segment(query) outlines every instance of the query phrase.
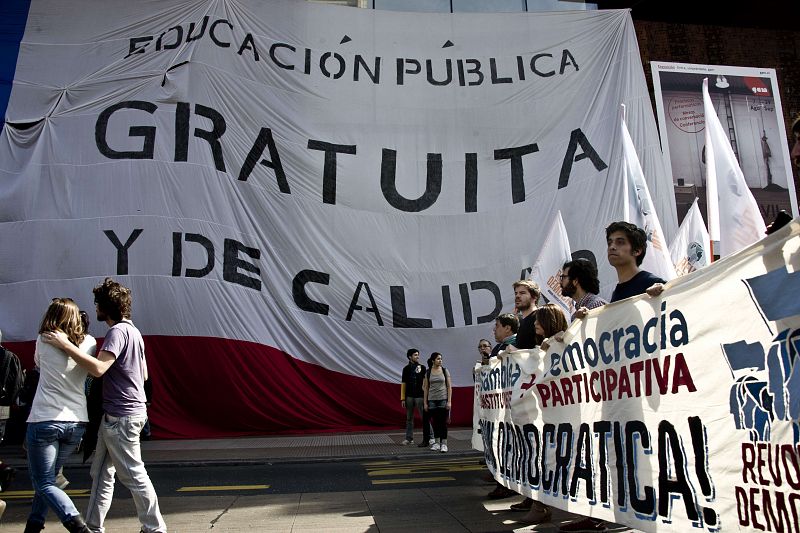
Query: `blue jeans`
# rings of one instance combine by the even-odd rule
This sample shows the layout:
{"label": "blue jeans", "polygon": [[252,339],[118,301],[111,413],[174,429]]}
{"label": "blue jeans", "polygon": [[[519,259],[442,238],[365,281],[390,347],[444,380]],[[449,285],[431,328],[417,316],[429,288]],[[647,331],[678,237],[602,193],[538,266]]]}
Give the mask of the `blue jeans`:
{"label": "blue jeans", "polygon": [[44,524],[49,506],[58,516],[62,523],[79,514],[71,499],[55,485],[56,474],[66,461],[67,457],[74,452],[85,431],[85,424],[78,422],[66,422],[49,421],[28,423],[26,434],[29,471],[33,487],[35,491],[29,521]]}

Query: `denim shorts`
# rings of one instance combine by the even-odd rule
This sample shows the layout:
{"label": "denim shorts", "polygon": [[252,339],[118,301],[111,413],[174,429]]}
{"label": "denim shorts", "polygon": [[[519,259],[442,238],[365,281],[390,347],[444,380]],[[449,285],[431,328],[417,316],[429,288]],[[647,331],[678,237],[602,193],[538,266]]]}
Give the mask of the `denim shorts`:
{"label": "denim shorts", "polygon": [[428,408],[431,409],[442,408],[446,408],[447,406],[447,400],[428,400]]}

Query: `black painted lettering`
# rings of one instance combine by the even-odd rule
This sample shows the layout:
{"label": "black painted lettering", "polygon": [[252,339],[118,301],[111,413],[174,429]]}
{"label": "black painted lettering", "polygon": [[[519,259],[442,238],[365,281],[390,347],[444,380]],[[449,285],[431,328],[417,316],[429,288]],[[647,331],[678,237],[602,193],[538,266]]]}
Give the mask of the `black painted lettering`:
{"label": "black painted lettering", "polygon": [[400,286],[390,286],[390,294],[392,307],[393,327],[398,328],[432,328],[432,322],[430,319],[409,317],[407,313],[406,306],[404,287]]}
{"label": "black painted lettering", "polygon": [[[568,184],[573,164],[587,158],[591,161],[597,171],[601,171],[607,168],[608,165],[602,160],[584,134],[581,129],[576,129],[571,132],[569,144],[562,165],[559,178],[558,189],[565,188]],[[575,155],[579,145],[582,150],[582,154]]]}
{"label": "black painted lettering", "polygon": [[[363,310],[370,313],[374,314],[376,321],[379,326],[383,326],[383,321],[372,293],[369,286],[366,282],[359,282],[352,298],[346,317],[346,321],[351,321],[354,311],[358,310],[359,311]],[[362,289],[363,289],[369,300],[371,306],[364,308],[360,305],[358,303]]]}
{"label": "black painted lettering", "polygon": [[625,427],[627,447],[626,452],[626,470],[631,502],[631,506],[635,512],[642,516],[654,516],[655,510],[655,492],[653,487],[645,485],[642,488],[644,495],[643,499],[639,497],[639,489],[637,477],[637,469],[636,458],[637,450],[635,445],[638,435],[638,440],[642,448],[648,451],[650,450],[650,436],[646,426],[642,421],[636,420],[632,420],[627,423]]}
{"label": "black painted lettering", "polygon": [[237,52],[238,55],[242,55],[245,50],[248,50],[252,52],[254,61],[259,62],[260,58],[256,45],[252,35],[248,33],[243,40]]}
{"label": "black painted lettering", "polygon": [[[659,486],[658,491],[659,495],[658,514],[664,518],[669,519],[671,514],[671,507],[674,494],[682,497],[686,511],[687,518],[691,521],[697,521],[699,517],[695,504],[693,491],[688,482],[683,448],[678,434],[673,425],[666,420],[662,420],[658,427],[658,453],[659,475],[658,480]],[[671,471],[674,477],[670,477]]]}
{"label": "black painted lettering", "polygon": [[150,114],[154,113],[158,107],[154,104],[144,101],[122,101],[103,110],[98,117],[95,127],[95,139],[96,145],[101,154],[110,159],[153,159],[156,134],[156,126],[130,126],[129,131],[129,137],[144,137],[142,149],[138,151],[118,151],[111,148],[107,142],[107,136],[108,122],[114,113],[122,109],[132,109],[144,111]]}
{"label": "black painted lettering", "polygon": [[611,432],[611,422],[607,421],[595,421],[593,427],[594,432],[598,435],[598,447],[599,453],[598,464],[600,472],[600,502],[605,504],[609,503],[609,488],[608,465],[608,437]]}
{"label": "black painted lettering", "polygon": [[[290,189],[281,161],[278,149],[274,142],[271,129],[267,128],[261,128],[257,137],[253,145],[246,158],[238,177],[239,181],[246,181],[254,169],[257,162],[258,163],[268,168],[273,169],[280,192],[286,194],[290,194]],[[260,159],[265,148],[269,150],[270,156],[270,160]]]}
{"label": "black painted lettering", "polygon": [[499,316],[502,306],[502,300],[500,290],[496,283],[486,280],[482,281],[474,281],[470,283],[470,288],[472,291],[483,290],[488,290],[494,296],[495,302],[495,307],[490,313],[476,318],[477,324],[491,323]]}
{"label": "black painted lettering", "polygon": [[260,259],[260,249],[249,247],[240,242],[232,239],[224,239],[224,246],[223,269],[223,280],[238,284],[248,288],[260,291],[262,282],[259,277],[251,277],[241,273],[240,270],[252,273],[258,276],[260,275],[260,268],[254,264],[240,258],[240,253],[243,253],[251,258],[256,260]]}
{"label": "black painted lettering", "polygon": [[589,502],[594,501],[594,486],[592,476],[592,454],[591,431],[588,423],[582,423],[580,426],[574,458],[573,474],[570,482],[569,495],[573,498],[577,498],[578,481],[583,480],[585,485],[586,497]]}
{"label": "black painted lettering", "polygon": [[209,30],[209,35],[213,42],[218,46],[224,48],[230,47],[232,43],[225,41],[221,41],[218,37],[216,33],[216,29],[219,24],[224,24],[228,26],[232,32],[233,26],[228,20],[220,19],[213,22]]}
{"label": "black painted lettering", "polygon": [[339,153],[350,154],[356,155],[357,145],[347,145],[333,144],[317,140],[309,139],[307,147],[312,150],[324,151],[323,184],[323,203],[336,205],[337,154]]}
{"label": "black painted lettering", "polygon": [[283,61],[279,60],[275,52],[277,48],[284,48],[289,50],[292,52],[296,52],[296,48],[290,44],[282,43],[275,43],[270,46],[269,55],[272,61],[279,67],[288,70],[294,70],[294,65],[282,62]]}
{"label": "black painted lettering", "polygon": [[515,204],[525,201],[524,169],[522,163],[522,156],[539,151],[537,143],[535,143],[523,146],[495,150],[494,155],[494,160],[511,159],[511,179],[512,201]]}
{"label": "black painted lettering", "polygon": [[[134,54],[140,54],[145,53],[146,44],[141,43],[147,43],[153,40],[153,36],[145,36],[143,37],[137,37],[129,39],[129,52],[125,57],[126,59]],[[142,46],[138,45],[142,44]]]}
{"label": "black painted lettering", "polygon": [[328,273],[308,269],[300,272],[294,277],[292,284],[292,294],[294,303],[302,310],[314,313],[325,315],[329,315],[329,305],[322,303],[311,299],[305,291],[306,284],[313,283],[325,285],[329,285],[330,277]]}
{"label": "black painted lettering", "polygon": [[104,230],[103,232],[112,243],[117,250],[117,275],[128,275],[128,251],[130,247],[143,231],[143,229],[137,229],[134,229],[124,244],[123,245],[113,230]]}
{"label": "black painted lettering", "polygon": [[409,199],[400,195],[396,186],[396,151],[384,148],[382,152],[381,173],[381,189],[386,200],[395,208],[406,212],[419,212],[429,208],[436,202],[441,191],[442,181],[442,155],[435,153],[427,153],[427,175],[425,192],[416,199]]}
{"label": "black painted lettering", "polygon": [[208,131],[195,128],[194,132],[194,136],[205,140],[211,148],[212,153],[216,170],[221,172],[225,172],[225,166],[222,152],[222,148],[219,140],[226,130],[226,125],[224,117],[218,112],[212,108],[204,106],[199,104],[195,104],[195,113],[212,121],[212,130]]}
{"label": "black painted lettering", "polygon": [[571,423],[562,423],[558,425],[557,441],[555,459],[555,469],[553,483],[553,495],[561,494],[568,495],[569,471],[569,466],[571,461],[573,445],[573,431]]}
{"label": "black painted lettering", "polygon": [[477,192],[478,182],[477,159],[477,153],[465,153],[465,212],[477,212]]}
{"label": "black painted lettering", "polygon": [[[202,246],[206,254],[206,264],[203,268],[195,269],[187,268],[184,273],[184,277],[196,278],[200,278],[205,276],[213,270],[215,262],[214,249],[213,243],[207,238],[200,234],[188,233],[184,235],[185,242],[193,242]],[[172,276],[180,276],[182,268],[182,244],[180,232],[173,232],[173,261]]]}

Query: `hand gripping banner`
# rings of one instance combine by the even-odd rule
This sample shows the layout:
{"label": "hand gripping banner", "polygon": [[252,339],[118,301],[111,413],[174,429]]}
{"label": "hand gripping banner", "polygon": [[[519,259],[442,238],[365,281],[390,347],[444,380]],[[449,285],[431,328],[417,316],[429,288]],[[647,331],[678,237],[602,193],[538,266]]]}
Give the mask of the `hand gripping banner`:
{"label": "hand gripping banner", "polygon": [[641,296],[606,306],[571,324],[562,343],[552,342],[548,350],[507,352],[477,372],[480,405],[479,429],[488,466],[500,483],[549,505],[627,525],[647,532],[724,531],[797,532],[800,513],[800,256],[800,221],[796,220],[786,228],[736,254],[671,282],[660,298]]}

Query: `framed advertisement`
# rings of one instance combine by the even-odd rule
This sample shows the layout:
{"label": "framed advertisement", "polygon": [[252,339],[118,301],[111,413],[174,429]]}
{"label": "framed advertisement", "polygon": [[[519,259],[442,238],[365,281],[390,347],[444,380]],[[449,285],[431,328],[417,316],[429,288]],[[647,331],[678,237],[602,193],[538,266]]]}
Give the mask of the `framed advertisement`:
{"label": "framed advertisement", "polygon": [[705,121],[702,96],[702,83],[704,78],[709,78],[709,92],[720,120],[736,155],[748,186],[755,198],[765,222],[770,223],[782,208],[798,217],[798,207],[775,69],[657,62],[651,62],[660,135],[666,166],[673,178],[678,219],[682,220],[696,197],[706,221],[705,190]]}

